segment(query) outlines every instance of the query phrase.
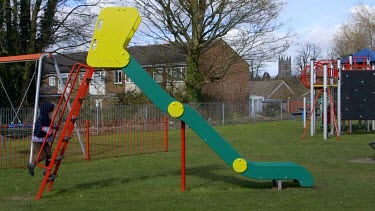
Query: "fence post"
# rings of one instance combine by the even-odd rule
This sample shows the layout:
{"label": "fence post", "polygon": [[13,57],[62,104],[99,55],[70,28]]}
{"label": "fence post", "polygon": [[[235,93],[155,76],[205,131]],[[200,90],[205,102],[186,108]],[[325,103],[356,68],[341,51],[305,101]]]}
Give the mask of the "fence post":
{"label": "fence post", "polygon": [[225,125],[225,105],[223,101],[222,106],[222,125]]}
{"label": "fence post", "polygon": [[284,101],[280,100],[280,109],[281,113],[280,111],[281,119],[282,121],[283,118],[283,103],[282,102]]}
{"label": "fence post", "polygon": [[249,96],[249,102],[248,100],[249,104],[249,117],[251,117],[252,112],[251,108],[251,104],[252,98],[251,100]]}
{"label": "fence post", "polygon": [[148,107],[149,106],[145,105],[145,119],[148,120]]}
{"label": "fence post", "polygon": [[6,149],[5,148],[5,142],[2,134],[0,134],[0,137],[2,145],[2,150]]}
{"label": "fence post", "polygon": [[[258,108],[259,100],[252,99],[252,102],[251,107],[252,105],[253,120],[254,124],[256,121],[256,113]],[[261,106],[263,107],[262,103]]]}
{"label": "fence post", "polygon": [[89,133],[89,120],[86,120],[86,140],[85,144],[86,148],[86,160],[90,161],[89,160],[91,159],[90,154],[90,148]]}
{"label": "fence post", "polygon": [[99,108],[97,103],[96,108],[96,133],[98,136],[99,132]]}
{"label": "fence post", "polygon": [[255,115],[256,109],[255,111],[255,107],[254,103],[255,105],[255,100],[253,99],[251,99],[250,107],[251,109],[251,116],[254,117]]}

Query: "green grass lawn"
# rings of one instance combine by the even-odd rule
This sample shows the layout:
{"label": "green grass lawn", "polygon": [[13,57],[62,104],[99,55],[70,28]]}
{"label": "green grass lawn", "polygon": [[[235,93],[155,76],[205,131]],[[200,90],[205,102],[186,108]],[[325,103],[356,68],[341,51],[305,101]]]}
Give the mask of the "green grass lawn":
{"label": "green grass lawn", "polygon": [[279,191],[272,187],[272,181],[262,181],[249,179],[236,173],[229,167],[191,130],[187,130],[186,154],[187,160],[187,191],[181,192],[180,186],[180,135],[178,130],[170,132],[169,152],[165,152],[74,162],[63,162],[52,190],[43,194],[41,200],[34,201],[42,179],[42,169],[36,169],[36,175],[32,178],[25,169],[10,169],[0,170],[0,210],[31,210],[36,209],[63,210],[227,210],[327,210],[373,210],[375,206],[375,164],[349,162],[353,159],[362,158],[375,159],[375,151],[368,146],[368,142],[375,141],[375,132],[366,133],[354,130],[351,135],[344,134],[338,142],[334,136],[325,141],[321,132],[313,137],[307,135],[305,141],[301,140],[303,130],[301,121],[281,121],[261,123],[247,124],[215,127],[245,159],[256,161],[291,161],[304,166],[312,173],[315,181],[315,188],[302,188],[292,182],[283,182],[283,190]]}

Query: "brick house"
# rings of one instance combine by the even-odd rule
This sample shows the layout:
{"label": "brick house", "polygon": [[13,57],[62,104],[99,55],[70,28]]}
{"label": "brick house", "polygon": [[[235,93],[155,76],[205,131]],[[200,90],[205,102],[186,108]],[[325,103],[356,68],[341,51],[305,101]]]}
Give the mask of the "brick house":
{"label": "brick house", "polygon": [[[204,50],[201,59],[200,68],[207,73],[206,82],[203,91],[208,100],[223,101],[230,101],[247,100],[249,95],[249,66],[246,61],[240,57],[222,40],[217,40],[210,45],[210,47]],[[176,93],[184,93],[185,88],[183,80],[187,67],[186,55],[168,43],[160,45],[154,45],[130,47],[127,50],[158,83],[172,96]],[[116,98],[117,93],[130,92],[139,92],[138,88],[124,73],[121,69],[96,69],[93,78],[94,79],[90,86],[89,91],[91,98],[95,99],[101,103],[103,99]],[[58,96],[63,88],[57,79],[54,68],[51,64],[46,64],[45,68],[47,76],[43,81],[41,92],[41,96]],[[57,56],[60,71],[62,74],[63,81],[66,81],[71,68],[75,62],[86,63],[87,52],[77,52]],[[225,69],[229,71],[222,71]]]}
{"label": "brick house", "polygon": [[[255,108],[254,112],[262,112],[263,108],[263,102],[273,102],[271,101],[276,100],[280,101],[281,100],[285,102],[296,101],[298,97],[292,89],[282,80],[264,80],[260,81],[251,81],[250,84],[250,96],[249,98],[253,105],[251,105]],[[290,105],[288,105],[288,113],[290,110]]]}
{"label": "brick house", "polygon": [[249,96],[249,82],[250,78],[249,71],[249,64],[234,51],[227,43],[220,39],[212,43],[209,48],[205,49],[202,54],[200,68],[207,73],[206,84],[203,88],[203,93],[210,98],[210,101],[233,102],[240,101],[247,101]]}
{"label": "brick house", "polygon": [[280,80],[272,80],[268,81],[251,81],[250,84],[250,98],[260,98],[264,100],[265,99],[279,99],[286,100],[290,99],[295,100],[297,99],[297,96],[294,92],[284,81]]}

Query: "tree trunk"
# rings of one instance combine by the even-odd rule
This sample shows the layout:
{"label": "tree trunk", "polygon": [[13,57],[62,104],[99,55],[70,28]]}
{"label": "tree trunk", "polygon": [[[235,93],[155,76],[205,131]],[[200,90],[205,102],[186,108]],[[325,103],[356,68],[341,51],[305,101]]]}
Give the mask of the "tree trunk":
{"label": "tree trunk", "polygon": [[28,53],[35,53],[36,51],[36,41],[37,25],[37,21],[38,15],[40,11],[41,2],[42,2],[41,0],[37,0],[32,11],[31,17],[30,30],[30,37],[28,49]]}
{"label": "tree trunk", "polygon": [[189,102],[200,102],[203,100],[202,97],[202,90],[204,83],[204,74],[198,70],[198,64],[199,54],[197,53],[191,53],[187,55],[187,61],[188,65],[187,76],[185,80],[186,89],[187,95]]}

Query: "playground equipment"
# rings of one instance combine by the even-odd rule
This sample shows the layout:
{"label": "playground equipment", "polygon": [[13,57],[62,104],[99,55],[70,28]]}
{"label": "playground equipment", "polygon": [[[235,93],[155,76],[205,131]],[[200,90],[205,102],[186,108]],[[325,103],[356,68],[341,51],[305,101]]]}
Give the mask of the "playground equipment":
{"label": "playground equipment", "polygon": [[[310,90],[310,117],[308,123],[305,127],[304,133],[302,139],[304,139],[310,122],[311,136],[313,136],[316,132],[316,118],[317,102],[321,94],[323,93],[321,112],[323,115],[322,121],[323,127],[323,133],[324,139],[328,139],[328,121],[331,125],[331,135],[335,132],[338,140],[340,139],[342,120],[345,119],[349,120],[349,132],[351,132],[351,120],[358,119],[363,119],[370,120],[362,114],[357,117],[348,113],[349,106],[343,110],[342,100],[342,96],[345,96],[344,102],[348,104],[353,103],[348,95],[348,91],[353,88],[348,86],[354,82],[354,80],[349,80],[349,75],[358,75],[375,69],[374,65],[370,66],[370,56],[365,57],[361,56],[357,57],[349,56],[349,58],[343,60],[339,59],[335,60],[323,60],[319,61],[311,60],[311,64],[305,67],[301,75],[301,81],[304,86]],[[346,73],[344,78],[342,78],[342,72],[345,71]],[[361,87],[366,86],[363,80]],[[364,101],[359,103],[363,104],[366,99],[360,99]],[[304,105],[304,114],[306,114],[306,109]],[[345,85],[345,89],[341,88],[344,83]],[[352,114],[357,112],[351,111]],[[343,94],[343,90],[346,90]],[[344,117],[341,115],[345,114]]]}
{"label": "playground equipment", "polygon": [[[138,11],[134,8],[116,8],[112,7],[103,9],[99,16],[91,43],[87,59],[87,63],[92,67],[81,65],[72,69],[71,75],[78,75],[80,69],[86,68],[86,72],[72,106],[72,109],[69,114],[60,136],[49,166],[44,166],[38,165],[47,170],[36,198],[38,200],[40,199],[45,187],[48,183],[48,190],[51,190],[54,181],[57,175],[58,170],[70,137],[75,120],[78,118],[79,111],[93,73],[94,67],[107,68],[121,68],[126,74],[160,110],[187,123],[202,139],[205,143],[227,163],[236,172],[253,179],[278,181],[280,189],[282,180],[297,180],[302,187],[313,187],[314,181],[309,171],[302,166],[291,162],[256,162],[244,159],[203,119],[201,115],[188,106],[181,103],[167,94],[126,50],[126,48],[141,21]],[[58,105],[61,106],[63,98],[61,98]],[[55,115],[51,123],[55,122],[56,113]],[[65,111],[66,106],[64,103],[63,107]],[[60,124],[61,116],[58,121]],[[73,79],[73,88],[75,79]],[[50,180],[51,173],[53,175]]]}
{"label": "playground equipment", "polygon": [[[0,125],[1,129],[0,133],[2,141],[2,148],[4,149],[5,142],[3,136],[7,137],[22,138],[30,135],[34,129],[34,124],[22,124],[18,116],[18,113],[28,90],[29,90],[32,81],[35,76],[36,70],[31,79],[24,97],[23,98],[21,103],[16,111],[8,95],[4,85],[1,79],[0,80],[1,85],[4,91],[13,110],[15,115],[12,122],[7,125]],[[39,99],[39,95],[41,75],[42,65],[45,58],[53,58],[54,55],[50,53],[44,54],[33,54],[13,56],[0,57],[0,63],[6,63],[25,62],[32,61],[36,62],[37,70],[37,75],[36,90],[34,111],[33,122],[35,122]],[[30,161],[32,158],[32,144],[31,146]],[[14,124],[14,120],[18,119],[18,124]]]}
{"label": "playground equipment", "polygon": [[[9,137],[17,139],[26,137],[32,134],[32,124],[27,124],[25,125],[21,123],[17,124],[13,124],[11,123],[12,124],[0,125],[0,135],[2,136]],[[3,148],[4,150],[4,147]]]}
{"label": "playground equipment", "polygon": [[[192,130],[194,130],[210,148],[214,150],[233,170],[247,177],[262,180],[297,180],[301,186],[310,187],[314,184],[311,174],[303,167],[291,162],[255,162],[246,160],[235,151],[197,112],[188,106],[177,101],[166,93],[141,66],[134,58],[127,53],[125,49],[140,22],[140,17],[138,11],[134,8],[105,8],[100,13],[89,51],[87,61],[90,66],[105,68],[117,67],[122,67],[124,72],[159,109],[175,118],[177,118],[188,124]],[[110,58],[107,52],[111,52],[113,58]],[[124,24],[124,20],[128,21]]]}
{"label": "playground equipment", "polygon": [[[36,86],[35,101],[33,116],[33,124],[21,124],[21,121],[19,119],[19,124],[13,124],[14,120],[18,117],[18,112],[20,108],[25,97],[23,99],[19,107],[17,112],[15,110],[8,96],[2,81],[0,80],[2,86],[14,111],[15,116],[11,124],[6,127],[2,126],[1,129],[1,134],[2,146],[4,149],[4,140],[3,135],[21,138],[25,136],[31,135],[33,130],[34,132],[35,122],[37,118],[38,107],[40,95],[40,89],[42,73],[42,70],[45,58],[49,58],[52,59],[58,78],[61,84],[64,85],[65,83],[63,82],[55,54],[50,53],[46,53],[42,54],[32,54],[13,56],[0,57],[0,63],[11,63],[20,62],[37,61],[37,70],[33,75],[33,79],[36,73]],[[77,127],[76,129],[75,127],[77,136],[79,140],[83,154],[85,154],[85,149],[83,144]],[[31,142],[30,148],[30,152],[29,161],[31,163],[33,159],[33,143]],[[27,89],[30,87],[32,79],[31,80]],[[67,104],[70,110],[70,103]]]}
{"label": "playground equipment", "polygon": [[[59,128],[64,118],[65,111],[70,107],[69,112],[63,127],[59,134],[60,136],[52,156],[50,162],[49,166],[45,166],[37,162],[36,164],[40,167],[45,169],[45,175],[37,195],[36,199],[39,200],[43,192],[47,183],[49,183],[48,190],[50,190],[57,175],[58,170],[64,155],[68,142],[72,137],[72,133],[82,104],[85,99],[86,94],[94,71],[94,68],[81,64],[75,64],[72,68],[70,73],[58,104],[55,110],[54,115],[51,122],[51,126],[56,124]],[[85,73],[79,86],[78,91],[75,96],[72,95],[73,91],[68,91],[68,84],[70,84],[73,88],[80,77],[80,73],[84,68]],[[69,102],[71,98],[74,98],[73,104],[70,106]],[[47,136],[44,140],[42,147],[46,144]],[[36,161],[41,156],[41,152],[38,153]],[[54,140],[57,134],[54,132],[53,138]]]}
{"label": "playground equipment", "polygon": [[[31,135],[33,129],[31,124],[25,124],[27,125],[22,124],[19,115],[19,111],[22,105],[26,95],[30,87],[31,83],[35,76],[36,72],[35,70],[28,86],[24,96],[17,110],[17,112],[13,105],[10,99],[7,91],[0,77],[0,82],[2,89],[6,95],[9,102],[14,113],[14,117],[10,124],[0,125],[1,129],[0,133],[2,141],[3,142],[3,136],[7,137],[22,138],[26,136]],[[40,77],[43,59],[46,57],[52,58],[52,54],[27,54],[29,55],[10,56],[4,57],[0,57],[0,63],[5,63],[26,62],[31,61],[35,62],[35,67],[38,67],[38,71],[37,78],[39,79]],[[37,105],[39,98],[38,94],[35,99]],[[39,90],[40,85],[37,84],[37,90]],[[15,125],[14,123],[17,118],[18,121]],[[34,121],[37,120],[35,116]],[[2,143],[3,148],[4,147],[4,143]]]}
{"label": "playground equipment", "polygon": [[[239,155],[197,112],[188,106],[177,101],[166,93],[141,66],[134,58],[127,53],[125,49],[140,22],[140,17],[138,11],[134,8],[104,8],[100,14],[92,40],[87,60],[88,64],[95,67],[106,68],[122,67],[125,73],[159,109],[166,113],[187,123],[203,140],[212,149],[235,171],[245,176],[256,179],[267,180],[298,180],[301,186],[309,187],[313,186],[313,179],[310,173],[303,167],[291,162],[255,162],[246,160]],[[127,20],[125,26],[123,20]]]}

